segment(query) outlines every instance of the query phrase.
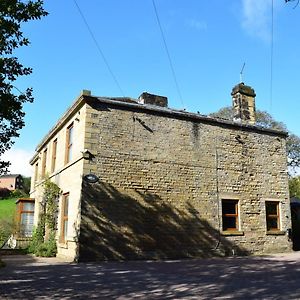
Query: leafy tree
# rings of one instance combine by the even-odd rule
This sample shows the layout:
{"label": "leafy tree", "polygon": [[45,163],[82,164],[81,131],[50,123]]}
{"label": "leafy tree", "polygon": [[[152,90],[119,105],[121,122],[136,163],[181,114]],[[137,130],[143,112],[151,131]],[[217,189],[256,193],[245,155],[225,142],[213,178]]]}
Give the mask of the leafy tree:
{"label": "leafy tree", "polygon": [[292,2],[296,2],[296,5],[293,7],[296,8],[298,6],[299,2],[299,0],[285,0],[285,3]]}
{"label": "leafy tree", "polygon": [[290,177],[289,184],[290,197],[296,197],[300,199],[300,176],[295,177],[291,178]]}
{"label": "leafy tree", "polygon": [[[13,139],[19,136],[18,132],[24,125],[24,114],[23,107],[24,103],[33,101],[32,88],[28,88],[22,93],[13,85],[18,77],[31,74],[32,69],[24,66],[19,62],[18,58],[13,55],[14,50],[20,47],[29,45],[30,43],[21,30],[21,24],[33,20],[38,19],[48,14],[43,8],[43,1],[29,1],[25,3],[20,0],[1,0],[0,3],[0,87],[0,158],[6,150],[10,149],[14,142]],[[10,163],[0,160],[0,174],[6,171]]]}
{"label": "leafy tree", "polygon": [[[268,113],[264,111],[256,110],[256,125],[264,128],[275,129],[285,131],[289,133],[287,140],[288,165],[291,170],[295,170],[296,168],[300,167],[300,138],[296,135],[288,131],[286,126],[284,123],[274,120],[272,116]],[[217,112],[210,114],[211,117],[214,117],[229,120],[233,120],[233,107],[226,107],[222,108]]]}
{"label": "leafy tree", "polygon": [[27,194],[29,195],[31,182],[31,177],[23,177],[23,191]]}

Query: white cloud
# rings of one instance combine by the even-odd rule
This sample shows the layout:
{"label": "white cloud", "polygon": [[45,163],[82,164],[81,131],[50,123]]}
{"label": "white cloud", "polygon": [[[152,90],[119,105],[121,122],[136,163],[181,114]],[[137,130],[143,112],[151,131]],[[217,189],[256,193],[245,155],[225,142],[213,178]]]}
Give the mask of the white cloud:
{"label": "white cloud", "polygon": [[193,29],[200,30],[198,31],[206,30],[207,28],[207,23],[204,21],[202,21],[194,19],[187,19],[189,20],[185,20],[187,21],[185,22],[187,26]]}
{"label": "white cloud", "polygon": [[31,167],[29,163],[29,161],[32,157],[34,153],[34,151],[29,151],[21,149],[13,148],[1,155],[1,160],[8,161],[12,162],[9,168],[9,173],[14,174],[20,174],[26,176],[31,176]]}
{"label": "white cloud", "polygon": [[271,16],[272,0],[242,0],[243,12],[242,26],[245,31],[250,35],[258,37],[266,42],[270,41],[271,35]]}

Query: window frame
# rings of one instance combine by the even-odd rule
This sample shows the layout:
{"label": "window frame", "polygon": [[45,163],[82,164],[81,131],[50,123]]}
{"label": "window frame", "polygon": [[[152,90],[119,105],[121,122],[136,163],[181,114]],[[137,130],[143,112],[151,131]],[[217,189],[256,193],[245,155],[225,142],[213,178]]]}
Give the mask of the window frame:
{"label": "window frame", "polygon": [[47,154],[48,150],[46,147],[43,152],[42,159],[42,170],[41,177],[44,178],[45,178],[46,174],[47,162]]}
{"label": "window frame", "polygon": [[53,173],[55,170],[56,166],[57,150],[57,138],[53,140],[52,145],[52,151],[51,166],[51,172]]}
{"label": "window frame", "polygon": [[[221,199],[221,206],[222,224],[222,231],[225,232],[238,232],[240,229],[240,217],[239,200],[237,199],[228,198],[225,198]],[[223,203],[234,203],[235,209],[235,213],[224,213],[224,208]],[[224,227],[224,218],[235,218],[235,227]]]}
{"label": "window frame", "polygon": [[[281,228],[280,211],[280,201],[276,200],[265,200],[265,213],[266,227],[266,231],[269,232],[280,232]],[[276,214],[268,214],[267,209],[267,205],[270,204],[275,204],[276,206]],[[269,227],[268,224],[269,224],[268,222],[269,220],[273,220],[276,219],[277,227]]]}
{"label": "window frame", "polygon": [[[60,239],[60,243],[66,243],[67,237],[68,224],[69,202],[69,193],[64,193],[62,196],[61,215],[61,222]],[[66,212],[66,206],[67,208],[67,214],[65,214]]]}
{"label": "window frame", "polygon": [[[71,152],[73,147],[74,129],[74,122],[73,122],[67,127],[66,134],[66,139],[65,156],[65,164],[69,163],[72,159],[72,152]],[[69,138],[72,137],[72,140]],[[70,133],[71,131],[71,135]]]}
{"label": "window frame", "polygon": [[[22,216],[23,214],[27,214],[31,215],[32,219],[33,222],[34,218],[34,215],[35,203],[33,199],[24,199],[20,198],[18,201],[18,211],[17,218],[19,226],[18,233],[19,231],[20,236],[25,237],[29,236],[30,235],[25,235],[23,232],[22,223],[21,225],[22,220]],[[29,204],[33,204],[33,210],[25,210],[24,208],[25,204]],[[31,237],[33,232],[32,231],[30,236]]]}
{"label": "window frame", "polygon": [[38,161],[35,165],[34,181],[35,182],[39,181],[38,180],[38,172],[39,164]]}

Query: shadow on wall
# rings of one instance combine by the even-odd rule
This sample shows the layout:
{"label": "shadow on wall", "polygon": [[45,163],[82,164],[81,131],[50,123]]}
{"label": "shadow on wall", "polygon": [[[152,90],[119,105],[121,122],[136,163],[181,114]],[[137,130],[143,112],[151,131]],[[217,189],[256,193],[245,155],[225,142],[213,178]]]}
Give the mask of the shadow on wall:
{"label": "shadow on wall", "polygon": [[246,250],[240,248],[220,235],[207,221],[200,218],[197,210],[188,203],[183,203],[180,209],[154,194],[137,191],[121,191],[106,183],[101,182],[93,185],[83,182],[81,212],[82,216],[79,241],[79,261],[137,259],[154,259],[196,257],[206,257],[232,255],[233,251],[237,254],[248,254]]}

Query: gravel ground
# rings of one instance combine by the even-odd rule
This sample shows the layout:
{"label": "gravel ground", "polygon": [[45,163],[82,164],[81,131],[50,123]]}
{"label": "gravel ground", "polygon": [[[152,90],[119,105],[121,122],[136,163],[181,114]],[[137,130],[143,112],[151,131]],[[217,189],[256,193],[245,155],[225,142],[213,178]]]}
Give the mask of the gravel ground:
{"label": "gravel ground", "polygon": [[56,258],[35,258],[31,256],[5,256],[1,259],[6,262],[6,267],[0,269],[0,299],[83,299],[87,298],[102,299],[300,299],[300,252],[267,256],[239,257],[224,258],[166,261],[141,261],[119,262],[85,263],[76,264],[63,262]]}

